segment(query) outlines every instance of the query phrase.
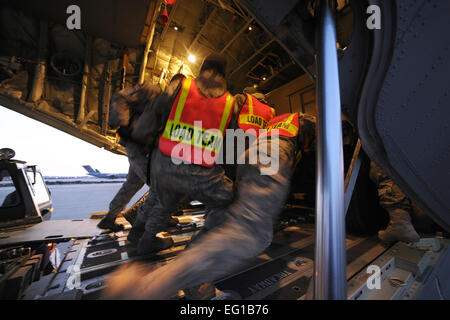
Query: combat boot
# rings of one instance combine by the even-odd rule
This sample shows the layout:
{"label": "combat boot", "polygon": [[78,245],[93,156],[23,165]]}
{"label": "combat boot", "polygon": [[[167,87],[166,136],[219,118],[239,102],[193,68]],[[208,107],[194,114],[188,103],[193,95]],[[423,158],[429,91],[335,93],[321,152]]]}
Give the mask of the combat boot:
{"label": "combat boot", "polygon": [[134,226],[133,226],[129,232],[127,238],[127,239],[132,245],[137,246],[139,242],[139,240],[142,236],[145,231],[144,227]]}
{"label": "combat boot", "polygon": [[148,194],[148,191],[147,193],[143,195],[140,199],[123,213],[123,216],[130,224],[132,226],[134,225],[138,216],[138,210],[139,208],[144,202],[147,198]]}
{"label": "combat boot", "polygon": [[420,240],[420,236],[418,234],[415,230],[413,225],[412,225],[410,216],[408,212],[404,210],[400,209],[395,209],[389,212],[390,220],[388,227],[384,230],[378,232],[379,239],[385,242],[393,242],[397,241],[410,242],[416,242]]}
{"label": "combat boot", "polygon": [[168,237],[164,238],[157,237],[153,237],[153,239],[148,239],[145,235],[140,238],[140,239],[138,243],[137,250],[139,255],[145,255],[167,249],[173,246],[174,242],[173,242],[172,238]]}
{"label": "combat boot", "polygon": [[132,227],[135,222],[137,217],[137,208],[132,207],[131,210],[127,210],[124,214],[123,212],[123,217],[129,222]]}
{"label": "combat boot", "polygon": [[98,228],[103,229],[108,229],[113,232],[117,232],[123,230],[124,228],[124,226],[120,224],[116,224],[115,221],[115,219],[112,219],[107,216],[105,216],[97,225]]}

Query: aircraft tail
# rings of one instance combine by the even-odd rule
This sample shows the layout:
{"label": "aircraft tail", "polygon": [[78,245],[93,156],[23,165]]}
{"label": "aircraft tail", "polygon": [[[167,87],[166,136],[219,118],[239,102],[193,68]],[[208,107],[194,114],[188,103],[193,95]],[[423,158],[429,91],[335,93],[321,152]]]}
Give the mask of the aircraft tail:
{"label": "aircraft tail", "polygon": [[90,174],[97,173],[90,165],[83,165],[82,167]]}

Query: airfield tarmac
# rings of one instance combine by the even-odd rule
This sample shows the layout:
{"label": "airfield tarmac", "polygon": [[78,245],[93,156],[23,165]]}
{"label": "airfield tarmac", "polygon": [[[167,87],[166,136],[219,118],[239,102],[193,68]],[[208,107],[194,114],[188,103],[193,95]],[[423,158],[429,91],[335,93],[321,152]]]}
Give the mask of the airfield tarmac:
{"label": "airfield tarmac", "polygon": [[[99,183],[47,185],[50,191],[54,210],[52,214],[51,220],[84,219],[89,218],[92,212],[107,211],[109,207],[109,203],[120,188],[123,182],[103,183]],[[149,189],[145,185],[133,198],[130,202],[127,207],[131,206],[136,201]]]}

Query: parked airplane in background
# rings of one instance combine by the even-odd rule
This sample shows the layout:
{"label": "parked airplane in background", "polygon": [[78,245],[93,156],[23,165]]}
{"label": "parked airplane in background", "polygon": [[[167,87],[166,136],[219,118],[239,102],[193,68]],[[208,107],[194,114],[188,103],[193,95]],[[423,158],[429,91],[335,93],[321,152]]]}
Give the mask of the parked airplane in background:
{"label": "parked airplane in background", "polygon": [[128,174],[124,173],[102,173],[98,170],[97,169],[93,169],[90,165],[83,165],[82,167],[89,173],[87,174],[96,177],[110,179],[115,179],[126,178]]}

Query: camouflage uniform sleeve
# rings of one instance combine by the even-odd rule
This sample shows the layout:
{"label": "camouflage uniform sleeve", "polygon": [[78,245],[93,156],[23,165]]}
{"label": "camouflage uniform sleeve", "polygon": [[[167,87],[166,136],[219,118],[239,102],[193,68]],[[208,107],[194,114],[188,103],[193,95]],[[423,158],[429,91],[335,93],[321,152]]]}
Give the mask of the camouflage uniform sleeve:
{"label": "camouflage uniform sleeve", "polygon": [[137,87],[133,94],[129,98],[133,111],[141,115],[144,111],[146,106],[150,103],[154,101],[158,95],[162,93],[162,91],[159,85],[152,85],[145,83],[141,85],[137,85]]}
{"label": "camouflage uniform sleeve", "polygon": [[173,102],[180,88],[179,84],[177,89],[169,93],[165,92],[157,95],[153,101],[147,103],[143,112],[137,121],[133,129],[131,136],[138,143],[146,145],[154,145],[156,139],[158,135],[164,127],[171,110]]}
{"label": "camouflage uniform sleeve", "polygon": [[140,115],[144,110],[146,105],[150,104],[161,92],[159,85],[153,85],[145,84],[139,85],[139,84],[130,88],[126,88],[114,93],[111,99],[111,104],[109,122],[109,126],[114,129],[120,126],[123,127],[128,126],[133,127],[133,116]]}
{"label": "camouflage uniform sleeve", "polygon": [[110,106],[109,124],[110,128],[115,129],[120,126],[128,126],[130,119],[130,108],[129,97],[135,92],[136,88],[132,87],[133,88],[127,88],[117,92],[112,95]]}

